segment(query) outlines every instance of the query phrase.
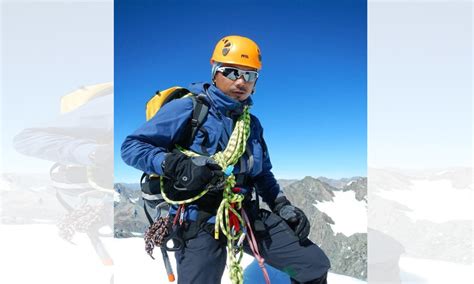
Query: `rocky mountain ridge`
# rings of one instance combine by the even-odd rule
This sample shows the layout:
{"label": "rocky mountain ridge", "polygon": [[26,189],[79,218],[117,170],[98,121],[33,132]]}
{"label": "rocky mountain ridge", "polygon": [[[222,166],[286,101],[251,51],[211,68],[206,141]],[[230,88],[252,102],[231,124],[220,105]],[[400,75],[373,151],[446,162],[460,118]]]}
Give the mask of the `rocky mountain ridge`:
{"label": "rocky mountain ridge", "polygon": [[348,236],[341,233],[335,233],[331,227],[331,224],[335,224],[334,220],[328,215],[317,208],[314,204],[320,202],[334,202],[335,192],[340,191],[355,191],[355,197],[354,202],[367,202],[367,178],[359,177],[345,180],[345,185],[340,188],[333,187],[328,183],[323,181],[319,178],[305,177],[305,178],[290,185],[283,188],[286,195],[291,202],[303,210],[310,220],[311,230],[309,238],[323,249],[331,261],[332,271],[361,279],[367,279],[367,233],[358,233]]}

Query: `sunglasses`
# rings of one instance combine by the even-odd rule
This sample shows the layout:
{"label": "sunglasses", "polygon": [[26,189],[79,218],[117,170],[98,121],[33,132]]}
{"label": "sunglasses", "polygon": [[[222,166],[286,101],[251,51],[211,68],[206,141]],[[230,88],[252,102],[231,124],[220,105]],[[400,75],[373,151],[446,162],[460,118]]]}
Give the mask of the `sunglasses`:
{"label": "sunglasses", "polygon": [[225,77],[233,81],[234,81],[241,77],[242,76],[245,81],[248,82],[254,82],[258,79],[259,73],[255,71],[241,70],[237,68],[233,67],[220,67],[215,70],[221,72]]}

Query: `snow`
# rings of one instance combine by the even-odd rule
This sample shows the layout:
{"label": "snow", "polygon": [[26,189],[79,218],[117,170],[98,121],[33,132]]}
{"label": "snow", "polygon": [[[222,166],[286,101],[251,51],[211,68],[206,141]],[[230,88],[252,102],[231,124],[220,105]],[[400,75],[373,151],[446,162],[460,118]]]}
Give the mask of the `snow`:
{"label": "snow", "polygon": [[[126,239],[114,239],[115,245],[121,251],[117,251],[114,258],[116,269],[114,280],[114,284],[145,283],[150,282],[150,275],[147,275],[146,271],[153,271],[154,278],[156,283],[167,283],[166,278],[166,272],[164,267],[159,249],[154,251],[155,260],[153,260],[145,253],[143,239],[139,238],[130,238]],[[366,282],[346,276],[330,273],[327,279],[332,283],[345,284],[357,284]],[[244,268],[250,265],[253,261],[253,257],[245,254],[241,263]],[[227,269],[226,269],[222,278],[221,284],[231,284]],[[174,254],[168,252],[173,269],[176,275],[176,267]],[[256,277],[260,277],[261,271],[258,269]],[[159,280],[160,275],[164,279],[163,282]],[[272,282],[272,284],[283,284],[280,282]]]}
{"label": "snow", "polygon": [[364,281],[350,277],[343,275],[336,274],[332,273],[329,273],[328,278],[328,283],[341,284],[359,284],[366,283],[368,282]]}
{"label": "snow", "polygon": [[117,203],[121,201],[120,193],[119,193],[115,191],[114,191],[113,195],[114,199],[114,202],[118,202]]}
{"label": "snow", "polygon": [[430,283],[474,283],[474,271],[472,265],[464,265],[443,261],[439,261],[428,259],[420,259],[402,255],[399,264],[401,271],[401,280],[405,283],[415,283],[419,284]]}
{"label": "snow", "polygon": [[347,236],[349,236],[355,233],[367,233],[367,203],[364,201],[357,201],[355,198],[355,191],[336,191],[332,202],[321,202],[313,205],[331,217],[335,224],[331,226],[334,232],[340,232]]}
{"label": "snow", "polygon": [[[154,255],[156,259],[151,259],[144,250],[144,242],[142,238],[115,239],[111,237],[102,238],[105,247],[113,260],[113,265],[104,265],[95,252],[87,236],[82,233],[77,233],[73,239],[73,244],[66,242],[58,236],[56,225],[42,225],[0,225],[0,250],[2,254],[0,261],[0,266],[9,269],[3,269],[0,275],[0,283],[16,283],[81,284],[85,283],[92,284],[112,283],[117,284],[144,283],[168,283],[164,266],[162,262],[160,249],[156,249]],[[368,283],[346,276],[329,273],[328,278],[328,283],[349,284]],[[253,257],[245,255],[242,262],[243,267],[247,267],[253,261]],[[222,284],[231,284],[226,270],[222,278]],[[176,274],[176,266],[173,252],[168,254]],[[272,282],[272,284],[284,284],[281,282]]]}
{"label": "snow", "polygon": [[444,171],[437,172],[436,175],[441,175],[454,173],[454,171],[452,170],[442,170]]}
{"label": "snow", "polygon": [[47,190],[47,186],[33,186],[29,188],[30,191],[37,192],[42,192],[46,190]]}
{"label": "snow", "polygon": [[[115,284],[146,283],[167,283],[164,266],[162,265],[160,251],[156,251],[156,260],[152,260],[144,251],[144,244],[141,238],[116,239],[110,238],[102,238],[106,248],[109,252],[113,259],[114,265],[104,265],[99,258],[92,247],[86,235],[81,233],[76,234],[73,240],[74,245],[63,240],[58,236],[56,226],[52,225],[39,224],[35,225],[0,225],[0,250],[2,254],[0,261],[0,267],[5,268],[0,275],[0,283],[16,283],[81,284],[85,283],[96,284],[111,283],[112,276]],[[415,258],[408,255],[401,255],[400,262],[401,278],[404,283],[474,283],[474,271],[471,265],[465,265],[442,261]],[[330,273],[328,277],[328,283],[347,284],[368,283],[346,276]],[[254,260],[249,256],[245,256],[242,265],[247,266]],[[226,284],[230,283],[226,272],[222,279],[222,283]],[[173,254],[169,253],[174,270],[176,271]]]}
{"label": "snow", "polygon": [[1,175],[0,178],[0,190],[5,192],[10,191],[12,191],[9,181],[8,183]]}
{"label": "snow", "polygon": [[55,225],[0,225],[0,250],[3,254],[0,258],[0,267],[4,268],[0,274],[0,283],[42,283],[95,284],[109,283],[114,267],[103,265],[98,257],[85,234],[77,234],[73,241],[75,245],[67,242],[58,236],[58,230]]}
{"label": "snow", "polygon": [[[130,238],[126,239],[114,239],[115,245],[121,251],[116,251],[115,258],[116,273],[114,279],[114,284],[145,283],[150,282],[150,276],[145,271],[153,271],[154,278],[156,283],[167,283],[166,278],[166,272],[164,267],[159,249],[154,251],[155,260],[153,260],[145,253],[143,239],[139,238]],[[329,273],[328,282],[342,284],[351,284],[368,283],[348,276]],[[250,265],[254,261],[253,257],[245,254],[241,263],[244,268]],[[222,278],[221,284],[231,284],[227,269],[226,269]],[[176,267],[174,254],[168,252],[173,269],[176,275]],[[261,271],[258,269],[256,277],[261,277]],[[272,284],[284,284],[280,281],[278,282],[272,282]],[[160,276],[164,279],[163,282],[160,281]]]}
{"label": "snow", "polygon": [[[411,181],[412,184],[408,190],[386,191],[377,192],[378,195],[389,200],[395,201],[408,207],[411,211],[406,212],[407,216],[413,220],[428,220],[436,223],[440,223],[452,220],[465,220],[472,216],[472,207],[473,201],[472,190],[468,188],[464,189],[456,189],[452,186],[452,182],[446,178],[441,180],[415,180]],[[427,202],[419,202],[424,200]]]}

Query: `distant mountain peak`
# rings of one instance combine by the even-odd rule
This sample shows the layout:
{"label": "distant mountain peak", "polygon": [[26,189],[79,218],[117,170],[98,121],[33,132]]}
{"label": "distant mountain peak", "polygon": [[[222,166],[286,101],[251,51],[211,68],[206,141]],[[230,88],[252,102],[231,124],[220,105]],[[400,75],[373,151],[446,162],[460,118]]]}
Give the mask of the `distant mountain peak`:
{"label": "distant mountain peak", "polygon": [[338,190],[341,190],[350,183],[353,182],[363,179],[365,177],[357,176],[356,176],[348,178],[333,179],[322,176],[319,176],[317,179],[329,185]]}
{"label": "distant mountain peak", "polygon": [[330,185],[312,177],[307,176],[299,181],[293,183],[284,189],[284,191],[290,193],[291,196],[298,196],[298,198],[309,200],[316,200],[319,202],[328,201],[332,201],[334,196],[333,189]]}

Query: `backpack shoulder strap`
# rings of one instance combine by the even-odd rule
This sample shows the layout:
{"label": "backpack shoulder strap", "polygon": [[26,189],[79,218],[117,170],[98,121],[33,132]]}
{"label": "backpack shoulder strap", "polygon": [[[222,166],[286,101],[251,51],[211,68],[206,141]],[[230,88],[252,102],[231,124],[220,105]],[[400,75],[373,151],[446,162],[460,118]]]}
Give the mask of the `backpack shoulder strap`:
{"label": "backpack shoulder strap", "polygon": [[[190,134],[188,137],[187,145],[191,145],[198,131],[201,127],[205,120],[209,111],[209,107],[207,102],[204,97],[205,95],[200,94],[196,96],[191,96],[193,104],[193,114],[191,120],[190,130],[191,130]],[[203,127],[201,130],[203,131],[206,137],[205,138],[204,145],[208,138],[208,134]],[[208,154],[204,147],[201,149]]]}

